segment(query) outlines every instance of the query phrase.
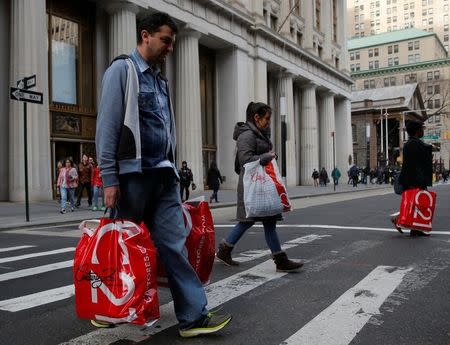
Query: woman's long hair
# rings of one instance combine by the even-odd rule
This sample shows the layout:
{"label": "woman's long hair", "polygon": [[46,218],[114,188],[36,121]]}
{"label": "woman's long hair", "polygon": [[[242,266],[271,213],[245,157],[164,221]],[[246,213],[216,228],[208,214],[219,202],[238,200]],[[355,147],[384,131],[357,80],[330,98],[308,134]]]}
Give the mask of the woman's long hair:
{"label": "woman's long hair", "polygon": [[246,121],[251,123],[253,124],[255,123],[254,116],[256,114],[261,117],[264,117],[267,112],[272,113],[272,110],[270,106],[264,103],[260,102],[254,103],[255,102],[250,102],[247,107],[246,114]]}

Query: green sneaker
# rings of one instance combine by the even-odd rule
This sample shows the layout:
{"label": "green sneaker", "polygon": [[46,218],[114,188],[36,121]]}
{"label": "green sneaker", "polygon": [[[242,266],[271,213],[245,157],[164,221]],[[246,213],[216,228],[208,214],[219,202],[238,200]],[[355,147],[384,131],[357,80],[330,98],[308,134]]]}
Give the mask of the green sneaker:
{"label": "green sneaker", "polygon": [[116,326],[112,323],[105,322],[96,320],[91,320],[91,324],[96,327],[99,328],[112,328]]}
{"label": "green sneaker", "polygon": [[92,211],[97,211],[98,209],[98,207],[97,206],[93,206],[92,209]]}
{"label": "green sneaker", "polygon": [[184,338],[193,337],[200,335],[214,333],[222,329],[229,324],[233,317],[229,314],[225,315],[218,315],[214,313],[209,312],[207,316],[203,319],[196,322],[190,326],[179,330],[180,336]]}

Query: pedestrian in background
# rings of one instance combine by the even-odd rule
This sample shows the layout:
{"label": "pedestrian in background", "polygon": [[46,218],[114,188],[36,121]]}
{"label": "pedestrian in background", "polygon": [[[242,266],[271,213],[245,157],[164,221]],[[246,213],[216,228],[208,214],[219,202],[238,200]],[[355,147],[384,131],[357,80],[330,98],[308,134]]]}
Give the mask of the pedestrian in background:
{"label": "pedestrian in background", "polygon": [[92,172],[93,168],[91,164],[89,164],[88,156],[84,153],[82,157],[82,162],[78,164],[79,183],[78,196],[76,204],[76,208],[80,206],[83,192],[86,188],[88,197],[88,204],[90,208],[92,205],[92,188],[91,184],[92,176]]}
{"label": "pedestrian in background", "polygon": [[[189,189],[193,180],[193,175],[191,170],[188,166],[186,161],[184,161],[183,160],[181,169],[179,170],[180,184],[181,190],[180,188],[181,198],[183,202],[189,199],[189,195],[190,195]],[[186,197],[184,199],[183,197],[184,193]]]}
{"label": "pedestrian in background", "polygon": [[[231,321],[231,315],[222,315],[208,311],[206,294],[203,286],[188,259],[185,245],[187,235],[184,224],[177,169],[175,165],[176,137],[175,117],[172,109],[167,79],[161,74],[158,66],[164,65],[166,56],[173,51],[177,30],[177,24],[167,13],[141,11],[136,20],[137,34],[137,46],[130,55],[117,57],[106,71],[103,78],[101,97],[97,120],[96,135],[97,156],[102,175],[106,207],[114,209],[111,216],[132,221],[139,224],[143,221],[151,232],[151,236],[167,274],[176,317],[179,323],[179,333],[181,337],[192,337],[219,331]],[[91,323],[97,327],[111,327],[109,323],[92,320]],[[182,109],[178,110],[183,117]]]}
{"label": "pedestrian in background", "polygon": [[[56,180],[58,180],[60,173],[61,169],[64,167],[63,160],[62,162],[61,160],[57,162],[56,175]],[[60,203],[61,199],[61,195],[60,186],[59,188],[57,181],[56,184],[56,194],[58,203]]]}
{"label": "pedestrian in background", "polygon": [[350,168],[349,173],[349,178],[351,179],[353,187],[357,187],[359,178],[359,173],[358,169],[356,165],[354,165]]}
{"label": "pedestrian in background", "polygon": [[320,172],[319,178],[320,182],[320,185],[326,187],[329,180],[328,174],[325,168],[323,167]]}
{"label": "pedestrian in background", "polygon": [[60,213],[62,214],[66,213],[66,209],[67,199],[69,199],[71,206],[71,211],[74,212],[74,198],[75,190],[78,185],[78,175],[73,163],[72,159],[65,159],[65,166],[60,170],[58,178],[57,184],[60,189],[61,195],[61,206]]}
{"label": "pedestrian in background", "polygon": [[341,177],[341,173],[339,169],[337,167],[333,169],[331,175],[332,176],[334,185],[338,185],[339,179]]}
{"label": "pedestrian in background", "polygon": [[318,187],[319,185],[319,181],[318,183],[319,177],[319,172],[315,169],[314,169],[311,177],[313,178],[314,182],[314,187]]}
{"label": "pedestrian in background", "polygon": [[207,177],[207,184],[209,188],[213,190],[213,193],[210,198],[210,203],[212,203],[213,198],[218,204],[218,191],[220,186],[223,182],[221,174],[219,170],[215,161],[212,161],[208,170]]}
{"label": "pedestrian in background", "polygon": [[[432,186],[432,146],[423,142],[420,138],[422,138],[424,134],[423,123],[409,120],[406,124],[406,128],[409,138],[403,148],[403,163],[399,178],[399,183],[404,190],[420,188],[421,189],[426,190],[428,186]],[[417,230],[410,230],[410,236],[430,236],[427,233]],[[398,231],[402,233],[401,229],[396,226],[396,218],[399,214],[395,214],[391,219]]]}
{"label": "pedestrian in background", "polygon": [[101,173],[100,169],[93,159],[92,161],[93,169],[93,170],[91,183],[93,191],[93,204],[92,211],[96,211],[99,210],[98,199],[99,195],[101,196],[102,202],[101,210],[103,211],[105,210],[104,197],[103,189],[103,185],[101,177]]}
{"label": "pedestrian in background", "polygon": [[237,158],[236,160],[239,164],[239,179],[237,191],[237,217],[238,222],[225,239],[220,243],[218,251],[216,255],[218,259],[230,266],[237,266],[238,262],[232,260],[231,253],[235,245],[248,229],[252,227],[256,221],[261,221],[263,224],[266,242],[271,252],[277,271],[287,272],[291,272],[301,268],[303,264],[289,260],[286,253],[282,251],[276,228],[277,221],[282,219],[281,214],[273,216],[254,218],[247,218],[245,209],[244,198],[244,188],[243,179],[245,170],[244,165],[247,163],[259,160],[261,165],[266,166],[269,162],[276,157],[270,137],[270,122],[272,110],[267,104],[250,102],[247,108],[246,115],[246,123],[241,122],[237,123],[234,130],[233,139],[237,141]]}

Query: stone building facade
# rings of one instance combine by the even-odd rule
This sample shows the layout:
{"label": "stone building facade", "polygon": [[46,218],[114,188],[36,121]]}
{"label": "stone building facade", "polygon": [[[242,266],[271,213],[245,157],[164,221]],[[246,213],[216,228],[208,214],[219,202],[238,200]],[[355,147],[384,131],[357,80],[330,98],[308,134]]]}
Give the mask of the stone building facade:
{"label": "stone building facade", "polygon": [[245,110],[249,100],[267,102],[273,107],[272,138],[288,185],[311,184],[311,170],[323,166],[330,170],[333,165],[332,132],[336,134],[336,165],[345,172],[352,152],[350,105],[350,87],[352,83],[348,71],[345,25],[346,1],[230,0],[112,0],[108,1],[28,0],[8,0],[0,3],[0,91],[0,148],[3,159],[0,163],[0,178],[6,182],[0,186],[0,200],[24,200],[24,177],[22,105],[7,98],[9,87],[25,76],[37,74],[37,90],[44,93],[44,105],[28,105],[28,140],[30,183],[30,198],[34,200],[51,199],[57,161],[71,155],[76,162],[84,152],[95,157],[95,122],[102,76],[114,56],[133,51],[136,44],[135,22],[137,13],[145,9],[168,12],[180,26],[173,54],[162,68],[169,81],[176,115],[178,148],[176,159],[188,161],[193,171],[196,184],[202,189],[206,170],[212,160],[216,160],[226,180],[224,188],[236,188],[237,176],[233,170],[235,150],[232,134],[235,123],[245,119]]}

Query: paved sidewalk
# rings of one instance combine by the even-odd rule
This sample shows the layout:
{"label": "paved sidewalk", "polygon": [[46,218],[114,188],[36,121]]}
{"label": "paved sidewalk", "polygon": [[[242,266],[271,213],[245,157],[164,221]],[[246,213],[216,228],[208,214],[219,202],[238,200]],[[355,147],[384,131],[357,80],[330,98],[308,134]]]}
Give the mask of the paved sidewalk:
{"label": "paved sidewalk", "polygon": [[[29,227],[32,226],[46,226],[75,223],[85,219],[99,218],[104,214],[100,211],[94,212],[89,209],[87,205],[87,200],[83,198],[81,207],[72,212],[68,212],[65,214],[59,214],[59,205],[56,200],[30,203],[30,222],[26,222],[25,217],[25,204],[22,202],[0,202],[0,230]],[[359,185],[356,189],[350,185],[344,184],[336,186],[336,192],[331,184],[326,187],[297,186],[288,188],[289,197],[292,199],[304,198],[338,193],[361,192],[372,189],[393,188],[389,185]],[[219,203],[212,202],[211,208],[235,207],[236,203],[236,190],[219,190]],[[203,192],[191,192],[190,199],[203,196],[207,202],[212,192],[205,191]]]}

